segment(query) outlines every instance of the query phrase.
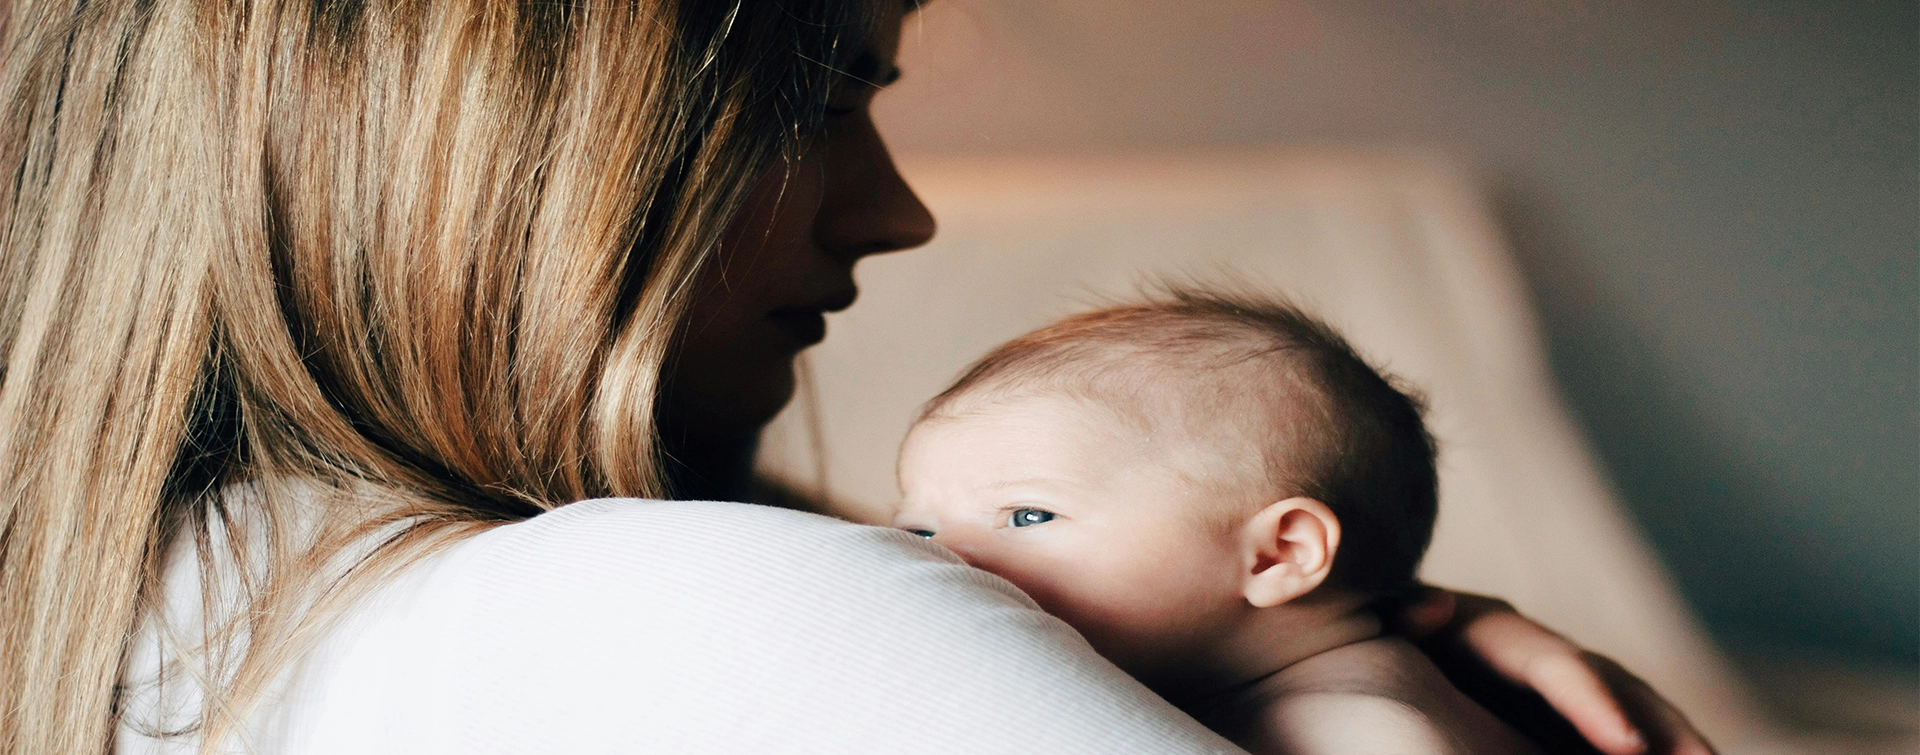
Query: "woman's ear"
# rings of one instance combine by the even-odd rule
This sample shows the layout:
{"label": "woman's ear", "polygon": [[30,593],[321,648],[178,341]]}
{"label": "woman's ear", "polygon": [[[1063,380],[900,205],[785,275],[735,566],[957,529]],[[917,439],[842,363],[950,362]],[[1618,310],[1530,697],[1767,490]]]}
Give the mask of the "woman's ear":
{"label": "woman's ear", "polygon": [[1296,497],[1271,504],[1254,515],[1245,529],[1244,551],[1247,568],[1244,578],[1243,594],[1250,604],[1258,608],[1266,608],[1291,601],[1319,587],[1330,573],[1341,537],[1340,522],[1326,505],[1312,498]]}

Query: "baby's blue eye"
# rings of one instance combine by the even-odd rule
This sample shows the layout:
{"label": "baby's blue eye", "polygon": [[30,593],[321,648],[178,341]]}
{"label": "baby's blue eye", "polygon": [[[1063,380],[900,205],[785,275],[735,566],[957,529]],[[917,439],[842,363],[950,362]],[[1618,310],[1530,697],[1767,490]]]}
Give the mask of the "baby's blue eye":
{"label": "baby's blue eye", "polygon": [[1032,526],[1048,522],[1058,518],[1056,514],[1044,510],[1029,508],[1024,508],[1013,511],[1010,515],[1008,525],[1015,528]]}
{"label": "baby's blue eye", "polygon": [[931,538],[937,534],[932,531],[923,529],[917,529],[907,528],[906,531],[924,538]]}

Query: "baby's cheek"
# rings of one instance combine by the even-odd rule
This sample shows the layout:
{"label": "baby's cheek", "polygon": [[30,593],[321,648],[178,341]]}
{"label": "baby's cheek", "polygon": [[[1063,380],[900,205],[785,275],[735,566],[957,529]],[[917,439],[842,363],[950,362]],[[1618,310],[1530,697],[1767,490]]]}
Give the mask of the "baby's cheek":
{"label": "baby's cheek", "polygon": [[1165,580],[1165,575],[1127,563],[1089,559],[1070,564],[1060,564],[1052,571],[1011,576],[1002,574],[1030,595],[1044,609],[1066,621],[1088,639],[1094,648],[1129,671],[1170,649],[1171,641],[1192,635],[1193,597]]}
{"label": "baby's cheek", "polygon": [[1149,672],[1162,665],[1181,661],[1205,650],[1205,646],[1224,629],[1228,620],[1245,601],[1234,588],[1230,573],[1223,573],[1216,561],[1197,552],[1155,552],[1149,547],[1137,552],[1153,556],[1115,565],[1100,602],[1102,613],[1098,619],[1115,650],[1111,657],[1130,672]]}
{"label": "baby's cheek", "polygon": [[1111,657],[1120,646],[1135,644],[1130,637],[1137,633],[1139,623],[1138,612],[1130,603],[1130,596],[1110,590],[1084,580],[1072,582],[1055,578],[1011,580],[1020,587],[1046,611],[1060,618],[1080,632],[1102,653]]}
{"label": "baby's cheek", "polygon": [[1196,637],[1207,635],[1211,618],[1217,618],[1219,585],[1206,582],[1199,554],[1167,538],[1147,537],[1120,527],[1057,532],[1057,537],[1012,548],[981,548],[961,553],[971,564],[1007,579],[1032,597],[1043,609],[1067,622],[1088,639],[1095,649],[1131,673],[1149,672],[1189,651]]}
{"label": "baby's cheek", "polygon": [[1108,617],[1116,613],[1114,604],[1124,602],[1128,597],[1111,586],[1115,581],[1107,568],[1082,558],[1030,557],[1024,558],[969,558],[972,565],[1000,576],[1017,586],[1044,609],[1086,633],[1085,624],[1105,625],[1111,623]]}
{"label": "baby's cheek", "polygon": [[1207,614],[1218,597],[1213,585],[1203,583],[1178,563],[1160,563],[1122,575],[1122,579],[1113,585],[1109,597],[1109,604],[1118,621],[1123,621],[1136,628],[1136,632],[1143,635],[1159,635],[1171,632],[1185,633],[1191,625]]}

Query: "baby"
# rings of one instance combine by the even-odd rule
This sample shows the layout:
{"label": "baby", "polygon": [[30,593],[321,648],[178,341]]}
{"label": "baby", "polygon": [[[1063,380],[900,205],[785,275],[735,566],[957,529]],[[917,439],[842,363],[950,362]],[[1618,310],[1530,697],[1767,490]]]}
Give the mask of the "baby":
{"label": "baby", "polygon": [[1330,328],[1284,303],[1180,290],[1161,301],[1092,311],[1016,339],[984,357],[927,406],[904,442],[898,468],[903,499],[895,525],[932,538],[976,566],[1006,578],[1083,634],[1103,655],[1216,730],[1256,753],[1532,753],[1532,745],[1455,689],[1419,650],[1382,630],[1371,605],[1410,586],[1434,525],[1437,498],[1434,450],[1418,405],[1370,367]]}

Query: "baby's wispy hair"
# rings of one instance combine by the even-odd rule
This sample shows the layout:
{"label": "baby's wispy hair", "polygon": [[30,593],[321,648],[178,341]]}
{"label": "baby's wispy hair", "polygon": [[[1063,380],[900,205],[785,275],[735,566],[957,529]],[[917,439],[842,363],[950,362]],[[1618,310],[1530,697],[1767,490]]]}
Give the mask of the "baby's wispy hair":
{"label": "baby's wispy hair", "polygon": [[939,420],[1006,397],[1059,394],[1098,402],[1126,416],[1154,410],[1153,398],[1211,406],[1222,421],[1265,421],[1260,483],[1276,500],[1297,495],[1315,498],[1331,508],[1345,530],[1330,582],[1368,594],[1386,594],[1408,586],[1430,540],[1437,511],[1437,477],[1434,442],[1424,425],[1422,399],[1366,362],[1337,331],[1284,299],[1167,284],[1149,296],[1071,316],[1003,344],[971,365],[952,385],[925,405],[919,421]]}

